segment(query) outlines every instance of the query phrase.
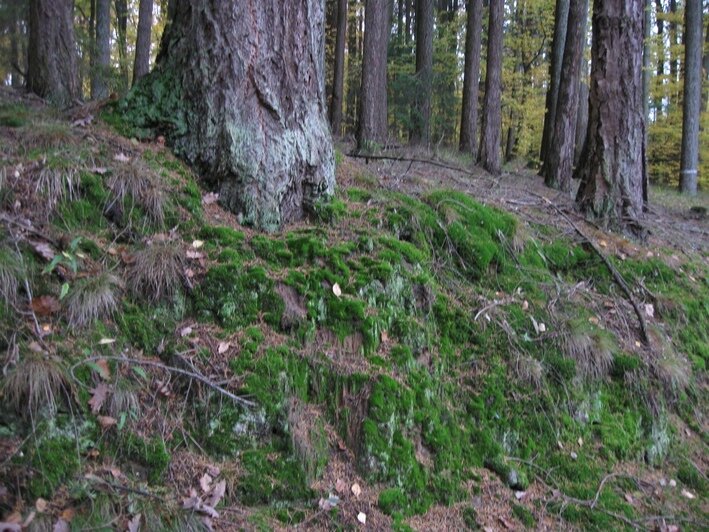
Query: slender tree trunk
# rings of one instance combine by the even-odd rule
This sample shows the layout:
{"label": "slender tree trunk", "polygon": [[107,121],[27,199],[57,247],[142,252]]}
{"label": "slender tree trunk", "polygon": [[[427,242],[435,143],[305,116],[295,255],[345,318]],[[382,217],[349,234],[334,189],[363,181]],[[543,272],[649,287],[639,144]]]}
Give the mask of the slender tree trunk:
{"label": "slender tree trunk", "polygon": [[644,123],[642,93],[643,0],[594,0],[592,59],[588,144],[577,171],[581,180],[576,200],[578,206],[588,217],[599,220],[603,225],[640,232],[639,220],[643,209],[643,169]]}
{"label": "slender tree trunk", "polygon": [[20,38],[19,26],[20,22],[19,10],[17,6],[11,6],[10,20],[8,22],[9,28],[10,54],[11,78],[11,86],[15,88],[20,88],[23,84],[22,74],[19,70],[22,63],[20,55],[20,46],[19,42]]}
{"label": "slender tree trunk", "polygon": [[116,28],[119,57],[119,70],[121,75],[122,85],[122,90],[126,90],[129,86],[128,67],[127,29],[128,7],[127,0],[115,0],[116,22]]}
{"label": "slender tree trunk", "polygon": [[479,86],[481,53],[483,10],[481,0],[468,0],[466,8],[467,16],[463,96],[459,147],[461,152],[473,154],[477,143],[478,109]]}
{"label": "slender tree trunk", "polygon": [[324,74],[324,3],[320,0],[260,0],[251,4],[251,9],[243,10],[239,2],[214,2],[210,0],[192,0],[178,3],[155,68],[129,94],[122,105],[134,125],[163,132],[178,155],[184,158],[219,188],[221,203],[237,215],[240,221],[267,230],[277,230],[282,224],[301,219],[318,201],[334,192],[334,156],[325,103]]}
{"label": "slender tree trunk", "polygon": [[358,18],[359,0],[353,0],[350,4],[348,12],[348,24],[349,30],[347,33],[347,62],[348,66],[347,83],[346,110],[346,126],[348,130],[352,132],[356,131],[358,103],[359,85],[355,80],[361,80],[361,61],[360,44],[358,40],[359,29]]}
{"label": "slender tree trunk", "polygon": [[651,72],[651,52],[650,48],[652,17],[652,0],[645,0],[643,26],[643,96],[644,122],[643,153],[643,201],[644,209],[646,209],[649,203],[649,178],[647,168],[647,129],[650,123],[650,94]]}
{"label": "slender tree trunk", "polygon": [[139,9],[139,19],[137,33],[135,55],[133,74],[133,86],[143,77],[149,73],[150,67],[151,36],[153,19],[152,15],[153,9],[153,0],[140,0]]}
{"label": "slender tree trunk", "polygon": [[92,99],[97,100],[103,99],[107,97],[109,91],[107,82],[110,74],[110,0],[96,0],[96,37],[94,47],[95,56],[93,58],[93,66],[91,74],[91,95]]}
{"label": "slender tree trunk", "polygon": [[377,144],[383,144],[387,138],[387,54],[389,31],[390,26],[388,0],[367,0],[365,10],[365,21],[364,46],[362,64],[362,76],[359,106],[359,119],[357,141],[357,149],[364,151],[370,150]]}
{"label": "slender tree trunk", "polygon": [[586,23],[588,12],[588,0],[571,0],[568,18],[568,27],[563,58],[556,112],[552,140],[547,153],[547,163],[545,167],[545,184],[550,187],[560,189],[565,192],[570,192],[574,158],[581,68],[586,30]]}
{"label": "slender tree trunk", "polygon": [[677,24],[674,18],[677,13],[677,0],[670,0],[669,5],[669,13],[671,17],[669,24],[669,46],[670,68],[670,77],[672,82],[678,81],[679,61],[676,55],[676,50],[672,49],[677,45]]}
{"label": "slender tree trunk", "polygon": [[552,45],[549,78],[549,85],[546,97],[545,113],[541,147],[540,152],[540,159],[543,164],[539,175],[544,175],[548,149],[550,144],[555,120],[562,62],[568,25],[569,0],[556,0],[554,31]]}
{"label": "slender tree trunk", "polygon": [[660,77],[664,76],[665,57],[664,52],[664,36],[663,38],[664,30],[664,11],[662,3],[662,0],[655,0],[656,25],[657,29],[658,54],[657,71],[657,76]]}
{"label": "slender tree trunk", "polygon": [[706,84],[707,88],[705,97],[703,99],[703,111],[709,110],[709,25],[708,23],[705,33],[705,53],[703,57],[703,79]]}
{"label": "slender tree trunk", "polygon": [[702,94],[702,49],[703,45],[702,34],[703,21],[702,16],[702,6],[700,0],[693,1],[689,0],[685,6],[685,64],[683,107],[683,120],[680,183],[680,191],[690,195],[696,195],[698,179],[699,138]]}
{"label": "slender tree trunk", "polygon": [[348,0],[338,0],[336,41],[335,46],[335,56],[334,77],[330,104],[329,117],[333,133],[337,136],[341,135],[342,125],[342,109],[343,103],[344,81],[345,49],[345,41],[347,30]]}
{"label": "slender tree trunk", "polygon": [[413,20],[414,4],[414,0],[406,0],[406,37],[405,41],[407,44],[411,42],[413,33]]}
{"label": "slender tree trunk", "polygon": [[397,36],[401,42],[404,38],[404,33],[405,35],[404,26],[404,0],[398,0],[397,9]]}
{"label": "slender tree trunk", "polygon": [[410,143],[415,144],[428,144],[430,139],[431,104],[432,92],[434,11],[433,0],[417,0],[416,16],[416,86],[414,103],[412,113],[412,127],[410,133]]}
{"label": "slender tree trunk", "polygon": [[81,97],[81,91],[73,22],[73,2],[69,0],[31,0],[29,6],[29,31],[28,70],[27,86],[30,91],[59,105],[67,105]]}
{"label": "slender tree trunk", "polygon": [[504,0],[490,0],[488,32],[488,48],[487,53],[485,91],[479,155],[478,160],[484,169],[494,175],[499,175],[501,171],[501,84],[503,32]]}

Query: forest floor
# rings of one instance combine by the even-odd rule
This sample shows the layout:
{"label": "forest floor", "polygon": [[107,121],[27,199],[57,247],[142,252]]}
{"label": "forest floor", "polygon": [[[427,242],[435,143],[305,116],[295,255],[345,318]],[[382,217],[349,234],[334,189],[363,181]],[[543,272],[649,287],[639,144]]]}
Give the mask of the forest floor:
{"label": "forest floor", "polygon": [[[401,160],[365,160],[346,156],[349,146],[338,147],[338,196],[312,219],[267,236],[241,226],[160,141],[141,143],[118,135],[90,106],[60,115],[35,99],[2,88],[0,104],[0,351],[4,351],[0,400],[0,528],[12,524],[36,530],[280,529],[325,530],[707,529],[709,525],[709,430],[706,362],[709,355],[709,197],[705,191],[691,201],[668,190],[652,189],[645,242],[631,240],[584,221],[574,210],[571,198],[550,190],[528,169],[512,166],[499,178],[492,178],[457,155],[404,150],[384,154]],[[629,285],[626,293],[613,278],[613,270]]]}

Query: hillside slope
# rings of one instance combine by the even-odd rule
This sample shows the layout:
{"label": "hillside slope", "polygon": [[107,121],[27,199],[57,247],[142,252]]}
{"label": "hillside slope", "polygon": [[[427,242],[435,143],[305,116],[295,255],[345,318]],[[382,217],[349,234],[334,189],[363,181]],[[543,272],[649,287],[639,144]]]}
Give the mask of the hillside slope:
{"label": "hillside slope", "polygon": [[[646,247],[581,223],[560,199],[544,200],[528,174],[518,173],[500,186],[484,177],[398,163],[365,164],[339,156],[337,198],[320,206],[314,219],[269,235],[243,228],[163,145],[124,139],[86,109],[67,118],[15,93],[4,91],[0,103],[0,292],[0,349],[4,352],[0,422],[0,516],[42,531],[63,520],[73,529],[222,530],[290,528],[432,530],[544,528],[615,529],[708,526],[706,362],[709,355],[709,288],[705,221],[697,221],[683,249]],[[622,276],[647,328],[645,344],[636,311],[612,273]]]}

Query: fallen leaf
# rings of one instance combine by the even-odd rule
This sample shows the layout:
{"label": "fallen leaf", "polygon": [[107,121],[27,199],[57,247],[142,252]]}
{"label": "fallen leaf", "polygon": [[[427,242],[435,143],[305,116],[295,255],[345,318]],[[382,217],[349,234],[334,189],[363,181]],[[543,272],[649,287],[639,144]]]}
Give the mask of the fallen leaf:
{"label": "fallen leaf", "polygon": [[681,494],[685,497],[691,500],[696,498],[696,496],[694,494],[687,490],[686,489],[682,489]]}
{"label": "fallen leaf", "polygon": [[346,491],[347,487],[347,485],[345,481],[339,478],[336,482],[335,488],[338,493],[342,494]]}
{"label": "fallen leaf", "polygon": [[191,335],[193,331],[193,329],[192,328],[188,326],[180,330],[180,333],[181,337],[185,337]]}
{"label": "fallen leaf", "polygon": [[579,446],[583,446],[584,442],[582,438],[580,436],[577,441]]}
{"label": "fallen leaf", "polygon": [[212,478],[216,478],[220,473],[221,472],[219,467],[213,466],[208,466],[207,468],[207,472]]}
{"label": "fallen leaf", "polygon": [[529,307],[529,304],[527,300],[524,300],[522,304],[522,310],[527,311]]}
{"label": "fallen leaf", "polygon": [[122,153],[119,153],[114,156],[114,160],[118,162],[126,163],[130,162],[130,157],[121,152]]}
{"label": "fallen leaf", "polygon": [[205,473],[199,480],[200,486],[203,492],[205,493],[209,492],[212,486],[211,485],[213,479],[210,475]]}
{"label": "fallen leaf", "polygon": [[342,294],[341,289],[338,283],[335,283],[332,287],[332,291],[335,296],[339,298],[341,295]]}
{"label": "fallen leaf", "polygon": [[588,321],[594,325],[599,325],[600,321],[598,317],[593,316],[588,318]]}
{"label": "fallen leaf", "polygon": [[141,513],[137,514],[129,521],[128,526],[128,532],[139,532],[140,528],[141,520]]}
{"label": "fallen leaf", "polygon": [[73,121],[71,124],[72,127],[86,127],[92,123],[94,118],[93,114],[88,114],[87,116],[79,118]]}
{"label": "fallen leaf", "polygon": [[515,496],[517,500],[521,500],[525,498],[527,494],[527,492],[525,491],[516,491],[515,494]]}
{"label": "fallen leaf", "polygon": [[387,343],[389,339],[388,332],[385,330],[384,329],[381,333],[381,342],[383,343]]}
{"label": "fallen leaf", "polygon": [[634,499],[632,495],[627,493],[625,495],[624,493],[624,498],[630,505],[634,504]]}
{"label": "fallen leaf", "polygon": [[48,295],[44,295],[37,298],[33,298],[31,301],[31,307],[34,313],[39,316],[46,317],[61,311],[61,306],[59,302],[55,297]]}
{"label": "fallen leaf", "polygon": [[187,259],[194,260],[202,259],[206,256],[203,253],[195,251],[189,250],[185,254]]}
{"label": "fallen leaf", "polygon": [[223,354],[227,352],[230,349],[231,345],[229,342],[220,342],[218,346],[218,354]]}
{"label": "fallen leaf", "polygon": [[645,304],[644,307],[646,316],[650,318],[654,318],[654,306],[651,304]]}
{"label": "fallen leaf", "polygon": [[107,430],[112,427],[116,425],[117,425],[117,420],[115,418],[108,416],[97,416],[97,420],[99,424],[103,430]]}
{"label": "fallen leaf", "polygon": [[573,460],[577,460],[578,459],[578,455],[577,453],[572,451],[570,454],[570,456]]}
{"label": "fallen leaf", "polygon": [[219,197],[219,193],[206,193],[202,198],[202,203],[205,205],[209,205],[214,203],[218,201]]}
{"label": "fallen leaf", "polygon": [[48,243],[39,241],[29,241],[29,243],[32,247],[35,252],[47,261],[51,261],[55,257],[55,253],[52,247]]}
{"label": "fallen leaf", "polygon": [[367,516],[365,513],[361,512],[359,512],[357,518],[358,521],[362,524],[366,524]]}
{"label": "fallen leaf", "polygon": [[93,414],[97,414],[100,410],[107,397],[109,390],[108,384],[101,382],[95,387],[90,390],[92,397],[88,402]]}
{"label": "fallen leaf", "polygon": [[67,508],[61,512],[60,517],[63,520],[67,522],[71,522],[72,521],[74,517],[76,512],[74,508]]}
{"label": "fallen leaf", "polygon": [[100,359],[95,362],[98,372],[102,379],[106,380],[110,380],[111,372],[108,363],[106,359]]}
{"label": "fallen leaf", "polygon": [[358,483],[354,483],[351,488],[352,493],[358,498],[362,491],[360,486]]}
{"label": "fallen leaf", "polygon": [[540,330],[539,324],[538,323],[533,316],[530,316],[534,329],[537,334],[539,334]]}
{"label": "fallen leaf", "polygon": [[546,325],[544,323],[540,323],[539,326],[539,332],[543,333],[546,332]]}
{"label": "fallen leaf", "polygon": [[600,240],[599,243],[600,246],[605,248],[606,247],[608,246],[607,242],[604,240]]}
{"label": "fallen leaf", "polygon": [[227,481],[223,480],[214,485],[211,494],[206,501],[210,507],[216,507],[224,496],[226,489],[226,482]]}
{"label": "fallen leaf", "polygon": [[46,511],[48,507],[48,501],[42,498],[38,498],[35,503],[35,507],[38,512],[42,513],[46,512]]}
{"label": "fallen leaf", "polygon": [[200,240],[195,240],[192,242],[192,246],[194,249],[198,249],[201,248],[204,244],[204,242]]}
{"label": "fallen leaf", "polygon": [[90,172],[100,175],[103,175],[107,173],[108,171],[108,169],[104,167],[92,167],[90,170]]}

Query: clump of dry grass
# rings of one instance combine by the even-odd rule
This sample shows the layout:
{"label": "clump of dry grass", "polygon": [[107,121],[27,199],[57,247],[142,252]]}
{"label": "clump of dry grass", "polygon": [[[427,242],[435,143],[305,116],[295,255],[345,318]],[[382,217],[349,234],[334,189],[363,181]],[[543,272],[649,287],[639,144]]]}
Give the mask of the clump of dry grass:
{"label": "clump of dry grass", "polygon": [[127,271],[128,287],[134,296],[148,299],[154,302],[173,298],[180,290],[184,274],[185,257],[183,251],[176,243],[169,241],[153,243],[137,253],[134,261]]}
{"label": "clump of dry grass", "polygon": [[75,329],[84,327],[101,318],[109,317],[116,311],[118,302],[117,294],[122,284],[119,278],[109,273],[101,273],[99,275],[81,280],[71,289],[66,304],[67,315],[70,326]]}
{"label": "clump of dry grass", "polygon": [[35,123],[23,129],[23,145],[28,149],[34,149],[38,148],[45,149],[59,149],[76,144],[76,138],[73,133],[69,123],[57,121],[59,122],[43,122]]}
{"label": "clump of dry grass", "polygon": [[117,419],[124,415],[129,416],[132,414],[136,416],[140,413],[140,399],[136,388],[131,382],[126,379],[119,379],[114,388],[110,396],[107,407],[109,415]]}
{"label": "clump of dry grass", "polygon": [[43,354],[31,352],[22,357],[16,366],[7,376],[2,386],[3,394],[6,402],[20,415],[34,417],[42,407],[48,408],[51,413],[56,412],[63,393],[68,396],[69,385],[64,369],[53,359]]}
{"label": "clump of dry grass", "polygon": [[610,333],[582,320],[570,320],[567,325],[567,330],[562,336],[562,348],[565,355],[576,362],[577,374],[585,380],[598,380],[608,375],[613,363],[616,346],[613,338]]}
{"label": "clump of dry grass", "polygon": [[59,202],[65,199],[70,200],[78,198],[80,185],[77,167],[69,160],[60,156],[54,156],[45,159],[36,175],[36,190],[46,199],[48,208],[52,211]]}
{"label": "clump of dry grass", "polygon": [[144,210],[146,214],[155,225],[160,226],[164,224],[167,197],[158,180],[150,170],[137,159],[122,166],[108,179],[107,186],[112,193],[114,202],[122,203],[129,197]]}
{"label": "clump of dry grass", "polygon": [[536,390],[541,390],[544,380],[544,369],[541,362],[527,355],[521,355],[516,357],[514,368],[515,375],[520,381],[531,386]]}
{"label": "clump of dry grass", "polygon": [[0,246],[0,295],[5,303],[15,304],[17,297],[17,293],[23,273],[23,269],[20,261],[15,253]]}
{"label": "clump of dry grass", "polygon": [[650,327],[649,333],[653,354],[650,364],[653,376],[658,380],[666,397],[674,401],[690,386],[692,374],[691,364],[683,354],[676,351],[668,338],[657,327]]}

